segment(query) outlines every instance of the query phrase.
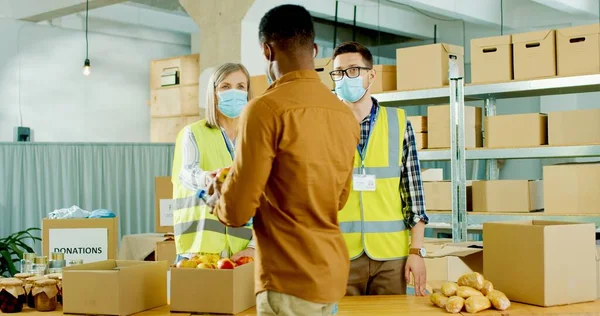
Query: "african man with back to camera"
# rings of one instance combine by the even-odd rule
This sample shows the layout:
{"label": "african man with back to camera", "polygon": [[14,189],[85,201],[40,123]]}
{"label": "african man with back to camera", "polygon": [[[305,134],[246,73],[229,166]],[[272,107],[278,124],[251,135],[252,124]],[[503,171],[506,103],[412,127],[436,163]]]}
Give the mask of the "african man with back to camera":
{"label": "african man with back to camera", "polygon": [[338,212],[345,204],[348,198],[353,168],[354,152],[359,140],[359,129],[352,111],[322,84],[314,67],[314,58],[317,48],[314,42],[315,34],[311,16],[302,6],[282,5],[272,9],[262,17],[259,28],[259,37],[265,58],[268,62],[267,77],[272,83],[264,94],[251,100],[241,115],[235,159],[221,190],[217,180],[213,184],[213,191],[221,195],[213,211],[219,220],[227,226],[242,226],[253,216],[256,245],[256,278],[257,310],[259,315],[329,315],[337,302],[345,295],[350,263],[346,246],[338,224]]}

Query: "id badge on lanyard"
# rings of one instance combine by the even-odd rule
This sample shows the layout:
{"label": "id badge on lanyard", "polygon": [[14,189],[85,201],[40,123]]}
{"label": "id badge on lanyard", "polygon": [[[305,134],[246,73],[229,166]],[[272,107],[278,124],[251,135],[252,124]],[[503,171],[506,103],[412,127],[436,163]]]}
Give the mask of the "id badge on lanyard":
{"label": "id badge on lanyard", "polygon": [[353,174],[353,191],[376,191],[376,176],[371,174],[366,174],[365,169],[363,164],[361,168],[361,174]]}
{"label": "id badge on lanyard", "polygon": [[376,176],[373,174],[367,174],[364,161],[365,161],[366,152],[373,127],[375,118],[375,106],[373,106],[371,114],[370,121],[369,135],[365,144],[361,151],[359,147],[358,149],[361,160],[361,164],[360,173],[353,175],[353,190],[361,192],[366,191],[371,191],[371,192],[376,190]]}

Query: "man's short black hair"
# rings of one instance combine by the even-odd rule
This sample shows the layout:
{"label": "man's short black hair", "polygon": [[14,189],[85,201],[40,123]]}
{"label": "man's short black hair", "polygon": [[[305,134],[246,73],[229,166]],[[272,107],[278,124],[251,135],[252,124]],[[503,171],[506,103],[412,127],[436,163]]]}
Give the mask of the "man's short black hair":
{"label": "man's short black hair", "polygon": [[373,58],[372,54],[369,49],[365,46],[357,42],[345,42],[336,47],[333,53],[332,60],[336,58],[337,56],[348,53],[359,53],[362,57],[364,62],[367,67],[372,68],[373,64]]}
{"label": "man's short black hair", "polygon": [[312,18],[310,14],[304,7],[297,5],[281,5],[270,10],[262,17],[259,27],[259,39],[261,43],[272,43],[282,50],[304,47],[309,48],[314,44],[315,34]]}

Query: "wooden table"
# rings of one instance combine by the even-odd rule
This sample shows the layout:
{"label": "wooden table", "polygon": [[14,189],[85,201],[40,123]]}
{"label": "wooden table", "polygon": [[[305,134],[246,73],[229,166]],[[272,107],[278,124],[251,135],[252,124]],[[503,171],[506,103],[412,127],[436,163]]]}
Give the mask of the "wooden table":
{"label": "wooden table", "polygon": [[[339,304],[339,311],[338,315],[342,316],[349,315],[371,315],[375,316],[400,315],[450,315],[446,311],[432,305],[429,301],[429,297],[401,296],[365,296],[361,297],[344,297]],[[594,302],[577,304],[555,307],[545,308],[521,304],[513,302],[510,309],[502,312],[494,310],[488,310],[476,314],[478,315],[493,315],[497,316],[514,315],[581,315],[585,314],[590,315],[600,315],[600,300]],[[190,313],[170,313],[168,306],[164,306],[155,309],[137,314],[137,316],[190,316]],[[25,309],[22,313],[31,315],[35,314],[48,316],[63,315],[60,311],[44,313],[37,312],[30,309]],[[257,316],[255,308],[252,308],[244,312],[238,314],[235,316]],[[474,315],[463,312],[462,315]]]}

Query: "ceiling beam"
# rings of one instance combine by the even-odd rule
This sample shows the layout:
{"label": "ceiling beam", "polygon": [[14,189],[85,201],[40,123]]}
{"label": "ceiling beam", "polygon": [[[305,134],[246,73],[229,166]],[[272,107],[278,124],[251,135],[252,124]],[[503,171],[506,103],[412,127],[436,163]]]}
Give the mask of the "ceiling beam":
{"label": "ceiling beam", "polygon": [[470,23],[484,25],[490,27],[496,27],[501,25],[501,13],[500,15],[501,4],[501,0],[383,0],[382,2],[394,3],[398,5],[402,5],[442,16],[443,19],[454,19],[463,20]]}
{"label": "ceiling beam", "polygon": [[[37,22],[55,19],[61,17],[81,12],[86,10],[86,0],[9,0],[9,4],[12,10],[12,18],[33,22]],[[89,0],[89,10],[90,10],[123,2],[126,0]]]}
{"label": "ceiling beam", "polygon": [[[354,7],[356,4],[356,22],[357,26],[374,30],[378,30],[394,34],[421,39],[432,38],[434,31],[434,26],[437,22],[432,18],[422,15],[407,8],[391,5],[387,1],[359,0],[341,0],[338,4],[338,22],[352,24],[354,17]],[[335,1],[329,0],[287,0],[281,2],[303,5],[314,16],[334,21],[335,13]]]}
{"label": "ceiling beam", "polygon": [[599,8],[597,0],[531,0],[533,1],[546,6],[565,13],[577,15],[588,18],[597,18],[599,14]]}

